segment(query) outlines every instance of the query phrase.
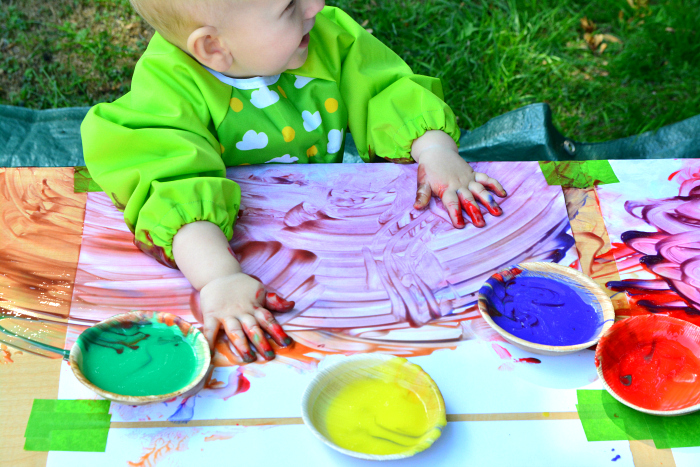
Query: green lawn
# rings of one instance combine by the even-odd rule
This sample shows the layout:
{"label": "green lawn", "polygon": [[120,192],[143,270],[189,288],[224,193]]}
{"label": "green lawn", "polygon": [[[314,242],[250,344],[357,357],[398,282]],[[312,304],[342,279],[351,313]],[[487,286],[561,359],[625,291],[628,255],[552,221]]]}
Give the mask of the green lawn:
{"label": "green lawn", "polygon": [[[535,102],[548,102],[553,108],[555,122],[565,135],[581,141],[601,141],[628,136],[670,124],[700,113],[700,0],[673,0],[652,3],[644,0],[506,0],[502,1],[406,0],[336,0],[327,2],[341,7],[399,54],[416,72],[440,77],[445,87],[447,100],[457,114],[462,128],[473,128],[502,113]],[[128,91],[132,67],[153,33],[134,13],[126,0],[0,0],[0,103],[35,108],[83,106],[114,99]]]}

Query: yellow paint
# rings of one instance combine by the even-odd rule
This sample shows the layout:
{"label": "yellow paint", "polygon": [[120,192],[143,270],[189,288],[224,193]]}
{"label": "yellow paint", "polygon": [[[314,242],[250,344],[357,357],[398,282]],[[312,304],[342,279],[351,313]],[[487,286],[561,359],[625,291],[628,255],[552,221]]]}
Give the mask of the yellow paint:
{"label": "yellow paint", "polygon": [[306,153],[307,155],[307,157],[311,157],[315,156],[318,152],[318,150],[315,145],[308,149]]}
{"label": "yellow paint", "polygon": [[278,84],[278,89],[283,97],[286,98],[287,98],[286,94],[282,88]]}
{"label": "yellow paint", "polygon": [[291,142],[295,137],[295,131],[292,127],[288,126],[287,126],[282,129],[282,134],[285,142]]}
{"label": "yellow paint", "polygon": [[223,154],[225,151],[225,147],[220,143],[221,154]]}
{"label": "yellow paint", "polygon": [[[325,413],[325,426],[330,440],[340,447],[357,452],[378,455],[396,454],[409,452],[414,453],[424,450],[440,436],[440,428],[446,424],[443,402],[434,384],[420,368],[401,358],[395,358],[382,365],[388,367],[381,380],[369,376],[355,380],[344,386],[330,402]],[[416,378],[415,374],[404,375],[407,366],[416,367],[421,372],[422,378]],[[436,391],[440,402],[436,405]],[[433,386],[425,383],[427,379]]]}
{"label": "yellow paint", "polygon": [[242,110],[243,106],[243,102],[239,99],[235,97],[232,97],[230,101],[230,105],[231,109],[235,112],[239,112]]}
{"label": "yellow paint", "polygon": [[336,99],[332,98],[328,98],[325,102],[325,106],[326,110],[330,113],[333,113],[337,111],[338,107],[338,102]]}
{"label": "yellow paint", "polygon": [[542,416],[546,418],[550,417],[550,413],[548,412],[543,412]]}

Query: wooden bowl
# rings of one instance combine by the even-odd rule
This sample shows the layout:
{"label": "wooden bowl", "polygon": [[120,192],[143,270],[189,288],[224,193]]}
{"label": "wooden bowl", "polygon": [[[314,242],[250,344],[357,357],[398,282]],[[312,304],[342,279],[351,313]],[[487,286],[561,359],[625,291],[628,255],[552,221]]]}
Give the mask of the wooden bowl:
{"label": "wooden bowl", "polygon": [[[312,433],[333,449],[350,456],[371,460],[393,460],[409,457],[428,448],[440,436],[442,428],[446,425],[446,414],[443,398],[436,384],[422,368],[403,358],[379,354],[358,354],[344,359],[320,371],[306,389],[302,401],[302,415],[304,422]],[[378,392],[371,391],[359,392],[357,397],[347,397],[346,389],[358,385],[387,383],[393,387],[397,384],[400,393],[410,397],[411,401],[418,401],[417,407],[427,415],[427,420],[423,419],[421,427],[406,424],[404,420],[388,419],[381,412],[383,407],[393,405],[397,410],[404,405],[395,399],[384,401],[380,395],[370,403],[366,401]],[[404,447],[398,452],[382,454],[363,452],[338,445],[333,440],[333,434],[349,426],[355,427],[353,433],[366,430],[370,437],[398,436]],[[364,422],[356,423],[349,418],[329,416],[335,413],[333,403],[350,400],[352,405],[368,404],[354,413],[365,413],[379,426],[368,427]],[[373,412],[374,407],[379,407],[379,412]],[[348,438],[342,438],[344,442],[350,442]],[[393,428],[386,428],[394,422]],[[417,432],[410,433],[411,428]]]}
{"label": "wooden bowl", "polygon": [[[209,347],[202,333],[196,328],[177,316],[168,313],[135,311],[114,316],[87,329],[79,336],[71,350],[69,358],[71,369],[79,381],[100,396],[118,403],[130,405],[141,405],[168,400],[178,396],[195,393],[203,387],[206,375],[210,367],[211,356]],[[172,342],[162,345],[184,345],[181,349],[187,357],[186,368],[176,369],[183,372],[182,386],[176,389],[168,388],[167,393],[140,395],[125,395],[110,391],[96,385],[86,377],[84,365],[91,347],[101,350],[106,348],[108,358],[133,358],[139,347],[145,345],[142,332],[136,333],[136,330],[157,329],[172,336]],[[107,373],[112,369],[106,364],[106,370],[101,368],[101,373],[113,378],[114,373]],[[135,334],[119,341],[125,330]],[[150,352],[140,356],[148,362],[152,362]],[[162,369],[164,362],[154,364],[154,370]],[[172,352],[173,348],[164,347],[165,353]],[[123,378],[135,377],[132,374],[124,374]],[[193,350],[193,357],[187,351],[188,347]],[[114,371],[122,371],[115,364]]]}
{"label": "wooden bowl", "polygon": [[[597,343],[601,335],[611,327],[615,318],[613,305],[606,293],[589,277],[574,269],[549,262],[530,262],[516,265],[491,276],[479,291],[478,305],[481,315],[492,328],[508,342],[521,349],[532,353],[544,355],[563,355],[580,351]],[[505,290],[503,284],[515,279],[551,281],[565,288],[564,292],[578,298],[583,303],[590,305],[595,313],[597,322],[591,321],[589,325],[589,335],[577,336],[581,342],[571,342],[555,345],[535,342],[515,335],[499,326],[493,319],[504,315],[497,310],[504,308],[504,302],[497,303],[499,290]],[[556,319],[565,315],[550,314],[555,320],[551,322],[524,312],[518,319],[536,321],[542,330],[546,323],[552,324],[549,332],[554,336],[564,327]],[[566,307],[552,307],[553,310],[567,311]],[[515,319],[507,318],[516,323]],[[523,304],[524,310],[527,304]]]}
{"label": "wooden bowl", "polygon": [[700,327],[686,321],[662,315],[639,315],[616,323],[602,336],[596,350],[595,362],[599,377],[607,391],[620,402],[636,410],[654,415],[669,416],[680,415],[700,410]]}

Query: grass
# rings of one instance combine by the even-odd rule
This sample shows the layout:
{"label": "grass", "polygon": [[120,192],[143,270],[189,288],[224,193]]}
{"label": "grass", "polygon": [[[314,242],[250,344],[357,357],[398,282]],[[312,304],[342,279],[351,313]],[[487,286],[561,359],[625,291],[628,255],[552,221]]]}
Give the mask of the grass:
{"label": "grass", "polygon": [[[415,72],[442,78],[448,103],[454,108],[462,128],[474,128],[503,113],[534,102],[550,103],[556,124],[566,136],[582,141],[602,141],[638,134],[700,114],[700,0],[669,0],[661,3],[644,0],[494,0],[470,1],[440,0],[331,0],[327,2],[341,7],[406,60]],[[153,32],[134,13],[126,0],[58,0],[48,3],[36,0],[0,1],[0,103],[35,108],[82,106],[112,100],[128,91],[133,66]]]}

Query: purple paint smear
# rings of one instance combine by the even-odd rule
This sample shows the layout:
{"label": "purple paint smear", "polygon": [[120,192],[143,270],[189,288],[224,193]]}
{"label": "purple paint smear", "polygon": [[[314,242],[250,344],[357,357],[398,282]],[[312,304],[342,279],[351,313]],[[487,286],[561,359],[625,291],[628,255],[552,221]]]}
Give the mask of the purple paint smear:
{"label": "purple paint smear", "polygon": [[[468,223],[466,229],[454,230],[439,200],[432,199],[428,208],[420,212],[412,208],[416,190],[416,165],[379,164],[329,164],[257,166],[229,169],[228,176],[241,184],[242,204],[231,244],[245,272],[255,276],[280,295],[297,303],[295,310],[278,316],[287,331],[315,331],[294,336],[310,346],[325,345],[325,349],[352,352],[373,351],[372,345],[412,346],[416,343],[443,346],[465,338],[459,322],[479,316],[474,306],[480,285],[495,272],[511,264],[527,261],[574,261],[576,257],[561,187],[547,185],[536,162],[516,163],[476,163],[473,168],[498,179],[510,195],[499,203],[505,214],[495,218],[482,209],[488,227],[479,229]],[[104,193],[89,193],[86,209],[83,238],[70,315],[71,323],[87,325],[125,311],[140,309],[170,312],[195,323],[192,307],[197,295],[180,272],[163,266],[137,249],[121,215]],[[73,326],[65,343],[69,348],[81,328]],[[391,347],[391,352],[402,353],[400,347]],[[426,323],[441,324],[426,330]]]}
{"label": "purple paint smear", "polygon": [[[655,228],[656,232],[627,231],[622,234],[621,238],[626,245],[641,255],[640,262],[660,278],[657,280],[628,280],[608,282],[608,287],[614,290],[624,290],[634,295],[638,295],[646,292],[648,296],[636,302],[652,312],[672,313],[676,317],[688,319],[699,325],[700,305],[700,171],[696,161],[673,176],[680,183],[679,196],[665,199],[638,201],[626,201],[625,206],[626,211],[633,216],[643,220],[649,225]],[[665,291],[674,291],[687,301],[655,300]]]}

